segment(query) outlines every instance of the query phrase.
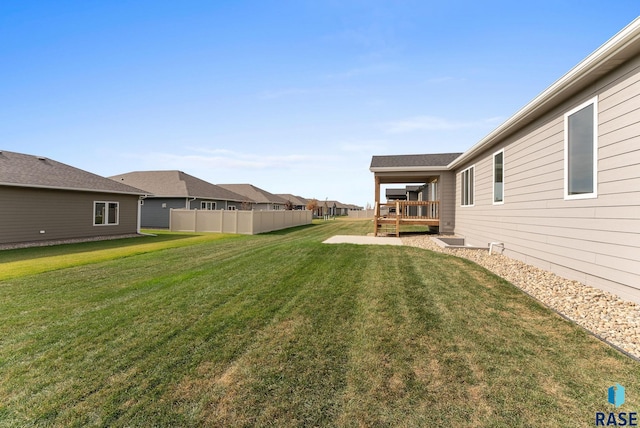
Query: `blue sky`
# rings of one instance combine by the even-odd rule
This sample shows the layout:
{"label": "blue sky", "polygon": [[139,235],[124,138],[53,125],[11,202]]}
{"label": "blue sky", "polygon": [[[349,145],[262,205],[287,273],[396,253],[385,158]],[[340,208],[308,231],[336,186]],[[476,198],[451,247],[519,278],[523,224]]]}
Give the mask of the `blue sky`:
{"label": "blue sky", "polygon": [[368,169],[371,155],[454,152],[469,148],[638,16],[638,1],[544,0],[533,2],[497,1],[362,0],[148,1],[3,1],[0,5],[0,149],[44,156],[105,176],[137,170],[178,169],[214,183],[250,183],[274,193],[287,193],[364,205],[373,202],[373,175]]}

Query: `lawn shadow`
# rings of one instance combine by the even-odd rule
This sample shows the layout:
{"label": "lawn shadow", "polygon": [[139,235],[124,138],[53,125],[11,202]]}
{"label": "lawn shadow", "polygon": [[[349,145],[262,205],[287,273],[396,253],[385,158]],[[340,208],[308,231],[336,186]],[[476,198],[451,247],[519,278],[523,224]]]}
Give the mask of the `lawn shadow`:
{"label": "lawn shadow", "polygon": [[161,233],[156,235],[144,235],[140,236],[88,242],[72,243],[64,243],[45,246],[39,246],[4,250],[0,250],[0,263],[12,262],[37,259],[46,257],[84,253],[86,252],[128,247],[154,243],[153,244],[191,238],[198,235],[190,234],[165,234]]}
{"label": "lawn shadow", "polygon": [[266,236],[284,236],[303,230],[317,226],[317,224],[309,224],[305,225],[297,226],[293,227],[269,232],[265,232],[257,235]]}

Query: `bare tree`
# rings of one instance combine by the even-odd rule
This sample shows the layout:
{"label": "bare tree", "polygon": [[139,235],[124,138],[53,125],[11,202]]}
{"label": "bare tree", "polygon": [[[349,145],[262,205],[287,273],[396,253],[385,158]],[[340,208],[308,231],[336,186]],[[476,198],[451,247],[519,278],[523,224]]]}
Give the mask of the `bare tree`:
{"label": "bare tree", "polygon": [[318,203],[317,199],[313,198],[315,199],[310,199],[307,204],[306,207],[307,210],[313,211],[318,207]]}

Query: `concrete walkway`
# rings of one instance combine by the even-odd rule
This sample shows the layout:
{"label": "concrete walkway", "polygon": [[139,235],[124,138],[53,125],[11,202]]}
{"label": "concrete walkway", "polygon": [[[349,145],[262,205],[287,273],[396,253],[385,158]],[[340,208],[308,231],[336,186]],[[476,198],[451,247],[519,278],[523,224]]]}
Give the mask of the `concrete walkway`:
{"label": "concrete walkway", "polygon": [[385,237],[363,236],[341,235],[336,235],[322,242],[328,244],[338,244],[345,243],[349,244],[370,245],[395,245],[399,246],[403,245],[402,240],[396,237]]}

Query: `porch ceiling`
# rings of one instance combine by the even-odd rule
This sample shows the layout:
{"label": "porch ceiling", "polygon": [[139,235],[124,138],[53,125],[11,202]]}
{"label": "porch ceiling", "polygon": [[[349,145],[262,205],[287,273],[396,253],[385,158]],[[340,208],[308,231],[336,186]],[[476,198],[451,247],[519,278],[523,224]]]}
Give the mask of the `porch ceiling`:
{"label": "porch ceiling", "polygon": [[432,171],[428,172],[413,172],[376,172],[375,177],[379,179],[379,184],[420,183],[426,183],[431,182],[438,177],[441,173]]}

